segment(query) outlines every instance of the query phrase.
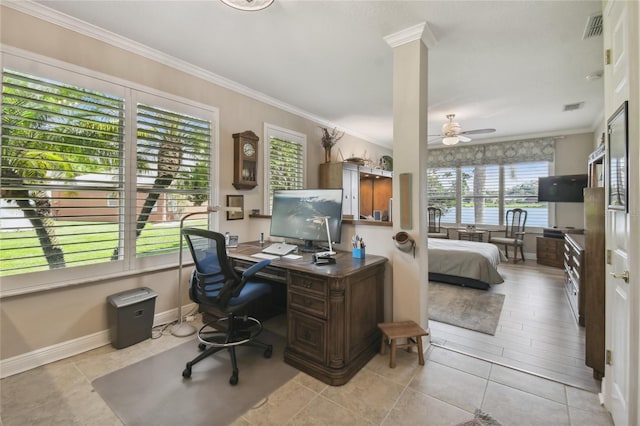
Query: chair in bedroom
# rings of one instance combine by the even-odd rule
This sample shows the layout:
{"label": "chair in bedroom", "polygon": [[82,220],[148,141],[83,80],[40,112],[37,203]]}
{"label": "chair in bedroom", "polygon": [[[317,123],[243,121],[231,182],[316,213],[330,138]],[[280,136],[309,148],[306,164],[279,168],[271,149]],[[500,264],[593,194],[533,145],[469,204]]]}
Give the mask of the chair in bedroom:
{"label": "chair in bedroom", "polygon": [[[497,231],[489,231],[489,237],[488,242],[498,245],[505,245],[505,257],[509,259],[508,249],[511,245],[514,249],[513,263],[517,263],[518,259],[517,252],[519,247],[521,257],[523,262],[525,261],[523,249],[523,243],[525,232],[525,227],[527,216],[527,211],[519,208],[507,210],[505,217],[505,229]],[[503,236],[496,237],[492,235],[495,233],[501,233],[505,235]]]}
{"label": "chair in bedroom", "polygon": [[263,328],[262,323],[257,319],[247,315],[248,308],[254,303],[271,296],[271,286],[254,278],[255,274],[270,263],[270,260],[264,260],[252,266],[240,276],[235,272],[226,253],[225,236],[217,232],[192,228],[184,228],[182,232],[193,258],[195,267],[190,280],[189,295],[194,302],[206,308],[215,318],[204,325],[198,332],[200,354],[187,363],[182,375],[190,379],[194,365],[209,356],[225,348],[229,351],[232,367],[232,374],[228,382],[235,386],[238,382],[238,368],[235,348],[240,345],[255,346],[263,350],[264,358],[270,358],[272,354],[272,346],[256,340]]}
{"label": "chair in bedroom", "polygon": [[428,238],[440,238],[449,239],[449,229],[441,226],[442,209],[435,207],[428,207]]}

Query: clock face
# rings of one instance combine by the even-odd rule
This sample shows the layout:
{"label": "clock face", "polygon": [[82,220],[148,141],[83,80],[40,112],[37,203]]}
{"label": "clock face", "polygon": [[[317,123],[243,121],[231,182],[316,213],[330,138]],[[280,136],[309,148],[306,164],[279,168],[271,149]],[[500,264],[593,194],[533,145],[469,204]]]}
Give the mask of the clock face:
{"label": "clock face", "polygon": [[243,153],[248,157],[253,157],[255,153],[255,149],[252,143],[245,143],[243,146]]}

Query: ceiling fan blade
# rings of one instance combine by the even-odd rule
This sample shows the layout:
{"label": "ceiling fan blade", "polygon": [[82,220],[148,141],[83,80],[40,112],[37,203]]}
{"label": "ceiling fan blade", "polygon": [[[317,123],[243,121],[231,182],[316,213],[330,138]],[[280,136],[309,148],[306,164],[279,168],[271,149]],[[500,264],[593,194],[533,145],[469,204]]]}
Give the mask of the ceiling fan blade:
{"label": "ceiling fan blade", "polygon": [[479,129],[464,131],[458,133],[458,135],[480,134],[492,133],[496,131],[496,129],[492,128],[487,128],[483,129]]}
{"label": "ceiling fan blade", "polygon": [[465,136],[460,135],[457,135],[457,136],[460,142],[470,142],[472,139]]}

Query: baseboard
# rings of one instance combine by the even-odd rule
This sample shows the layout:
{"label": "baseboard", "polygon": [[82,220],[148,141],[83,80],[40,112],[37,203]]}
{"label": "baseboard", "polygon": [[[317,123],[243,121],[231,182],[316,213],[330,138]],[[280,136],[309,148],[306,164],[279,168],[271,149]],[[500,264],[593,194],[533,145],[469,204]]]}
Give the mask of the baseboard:
{"label": "baseboard", "polygon": [[[2,360],[0,360],[0,378],[4,378],[38,367],[88,351],[111,343],[109,334],[109,330],[104,330],[92,334],[36,350],[13,357]],[[156,314],[155,313],[153,326],[164,325],[175,321],[178,316],[177,308]],[[183,313],[190,312],[196,308],[196,304],[193,303],[183,306]]]}

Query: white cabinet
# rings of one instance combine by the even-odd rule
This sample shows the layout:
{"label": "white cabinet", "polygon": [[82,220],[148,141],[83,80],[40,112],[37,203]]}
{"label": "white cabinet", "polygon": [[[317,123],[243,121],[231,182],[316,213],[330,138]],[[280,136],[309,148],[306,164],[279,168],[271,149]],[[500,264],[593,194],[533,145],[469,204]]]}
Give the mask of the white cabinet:
{"label": "white cabinet", "polygon": [[343,163],[321,163],[319,169],[319,188],[343,188],[343,215],[352,215],[354,220],[359,218],[359,173],[357,164]]}
{"label": "white cabinet", "polygon": [[343,188],[343,216],[359,219],[361,215],[368,217],[373,217],[375,211],[379,210],[384,216],[388,218],[389,201],[392,195],[392,180],[393,172],[365,167],[350,163],[324,163],[319,166],[319,188]]}
{"label": "white cabinet", "polygon": [[348,164],[343,164],[343,170],[342,185],[344,193],[343,194],[343,215],[353,215],[354,220],[359,218],[359,186],[360,184],[358,167],[356,165]]}

